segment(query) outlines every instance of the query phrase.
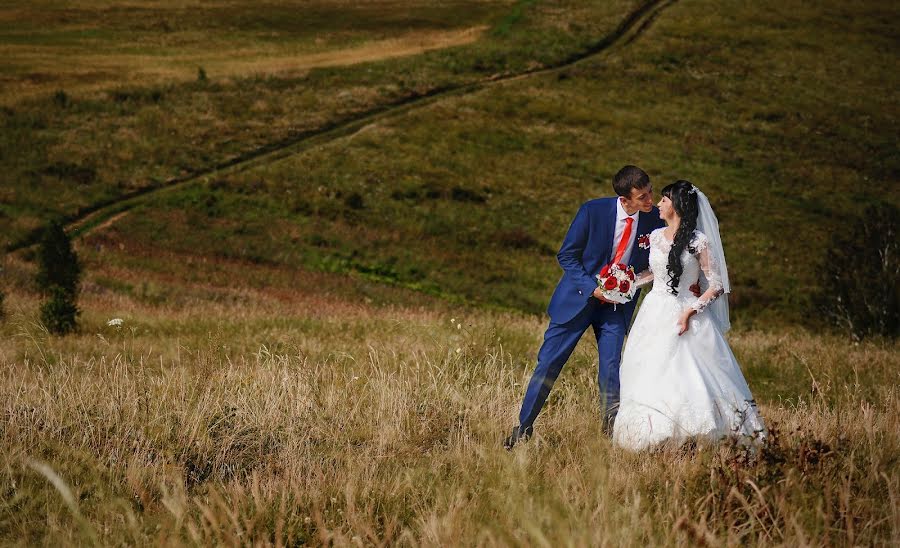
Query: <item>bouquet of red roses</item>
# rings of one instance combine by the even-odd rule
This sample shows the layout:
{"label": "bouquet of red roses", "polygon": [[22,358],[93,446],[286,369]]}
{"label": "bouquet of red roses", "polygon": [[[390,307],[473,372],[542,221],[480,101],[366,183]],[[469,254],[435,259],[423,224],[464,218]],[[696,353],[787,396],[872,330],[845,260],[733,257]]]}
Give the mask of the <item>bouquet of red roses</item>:
{"label": "bouquet of red roses", "polygon": [[635,273],[633,267],[619,263],[617,264],[608,264],[604,266],[596,277],[598,284],[602,289],[603,296],[608,300],[616,303],[623,304],[632,300],[635,292]]}

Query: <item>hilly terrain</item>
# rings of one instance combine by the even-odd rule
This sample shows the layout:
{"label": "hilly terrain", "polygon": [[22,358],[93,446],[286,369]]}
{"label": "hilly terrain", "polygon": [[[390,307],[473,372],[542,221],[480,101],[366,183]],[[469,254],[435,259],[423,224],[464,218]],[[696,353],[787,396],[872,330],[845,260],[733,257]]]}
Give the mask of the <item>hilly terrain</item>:
{"label": "hilly terrain", "polygon": [[[441,30],[492,25],[476,43],[400,58],[312,70],[303,75],[208,76],[202,81],[178,82],[153,79],[154,85],[44,95],[5,107],[2,219],[7,248],[22,245],[51,216],[75,219],[106,203],[111,217],[117,201],[134,193],[173,186],[126,205],[129,214],[85,238],[140,248],[147,246],[322,271],[352,273],[461,301],[539,313],[559,273],[553,255],[579,203],[611,192],[610,175],[627,162],[645,167],[658,189],[678,177],[693,181],[709,195],[720,216],[735,280],[734,311],[739,322],[808,321],[810,291],[817,289],[816,269],[830,233],[880,199],[897,203],[896,110],[890,9],[881,4],[723,8],[691,3],[651,4],[656,11],[633,22],[632,34],[605,44],[636,5],[520,2],[512,6],[478,2],[479,8],[376,17],[350,10],[341,22],[355,29],[357,14],[378,39],[401,23]],[[109,251],[103,263],[131,260]],[[429,93],[439,97],[402,107]],[[267,24],[236,19],[252,29]]]}
{"label": "hilly terrain", "polygon": [[[829,289],[819,274],[829,246],[875,203],[900,204],[897,83],[898,7],[885,2],[782,2],[506,0],[397,1],[393,0],[33,2],[11,1],[0,7],[0,240],[4,249],[0,332],[0,544],[333,545],[895,545],[900,543],[900,400],[896,341],[855,340],[823,323],[813,299]],[[596,349],[586,336],[556,383],[533,440],[507,453],[499,443],[513,425],[545,326],[544,309],[561,272],[554,255],[579,204],[612,193],[610,178],[625,163],[648,171],[656,190],[681,177],[705,190],[720,219],[733,286],[731,342],[771,434],[764,447],[697,443],[634,454],[614,447],[602,436],[597,415]],[[35,244],[44,224],[62,219],[83,264],[78,332],[52,337],[40,321]]]}

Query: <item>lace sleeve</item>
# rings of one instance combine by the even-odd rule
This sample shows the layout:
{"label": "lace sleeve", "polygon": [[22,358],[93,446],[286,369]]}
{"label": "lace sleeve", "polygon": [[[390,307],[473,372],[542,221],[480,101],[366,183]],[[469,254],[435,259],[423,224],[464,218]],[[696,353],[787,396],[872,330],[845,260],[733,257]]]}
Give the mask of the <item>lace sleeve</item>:
{"label": "lace sleeve", "polygon": [[654,278],[652,270],[648,268],[648,269],[636,275],[634,283],[635,287],[640,288],[652,282]]}
{"label": "lace sleeve", "polygon": [[696,251],[699,264],[708,285],[706,290],[691,307],[699,313],[705,309],[717,298],[723,293],[723,287],[721,275],[715,260],[711,256],[708,249],[708,241],[705,235],[698,232],[692,246]]}

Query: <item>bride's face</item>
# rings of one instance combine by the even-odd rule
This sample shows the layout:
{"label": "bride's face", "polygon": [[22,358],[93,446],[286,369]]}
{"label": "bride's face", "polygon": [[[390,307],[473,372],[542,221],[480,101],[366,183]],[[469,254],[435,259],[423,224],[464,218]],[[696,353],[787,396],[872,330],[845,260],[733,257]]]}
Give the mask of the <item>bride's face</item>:
{"label": "bride's face", "polygon": [[673,205],[671,201],[667,196],[663,196],[657,205],[660,213],[660,218],[669,223],[674,220],[678,217]]}

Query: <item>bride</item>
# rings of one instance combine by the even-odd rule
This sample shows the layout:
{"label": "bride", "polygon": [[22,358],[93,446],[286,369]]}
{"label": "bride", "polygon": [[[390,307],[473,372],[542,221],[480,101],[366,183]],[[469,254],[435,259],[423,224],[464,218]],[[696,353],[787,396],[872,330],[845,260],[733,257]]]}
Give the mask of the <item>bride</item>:
{"label": "bride", "polygon": [[[628,337],[621,364],[621,402],[614,426],[613,439],[616,444],[632,449],[640,449],[669,440],[678,443],[690,437],[716,439],[727,436],[757,438],[765,435],[765,429],[745,379],[723,334],[730,328],[727,299],[730,286],[716,218],[705,195],[688,181],[678,181],[662,189],[663,197],[659,203],[660,216],[668,225],[650,233],[650,268],[636,278],[639,286],[653,282],[653,288],[645,298]],[[688,288],[699,277],[705,290],[698,299]]]}

